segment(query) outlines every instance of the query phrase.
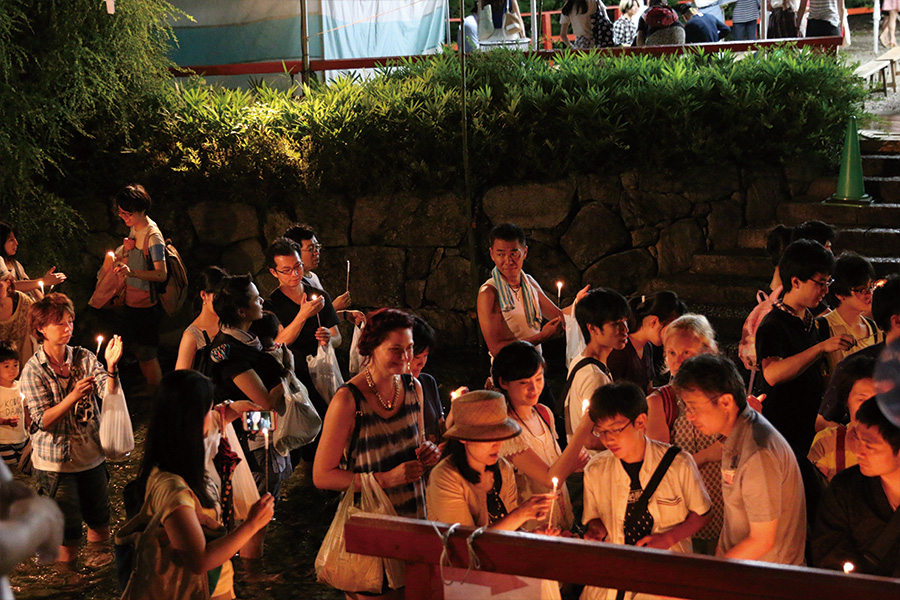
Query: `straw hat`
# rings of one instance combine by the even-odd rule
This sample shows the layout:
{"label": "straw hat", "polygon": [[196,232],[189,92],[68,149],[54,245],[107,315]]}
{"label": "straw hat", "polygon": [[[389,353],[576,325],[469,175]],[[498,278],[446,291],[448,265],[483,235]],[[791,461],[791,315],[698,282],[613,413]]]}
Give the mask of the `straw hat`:
{"label": "straw hat", "polygon": [[521,427],[507,416],[507,408],[506,401],[503,395],[493,391],[480,390],[464,394],[452,401],[451,412],[453,425],[444,433],[445,437],[469,441],[496,441],[508,439],[521,433]]}

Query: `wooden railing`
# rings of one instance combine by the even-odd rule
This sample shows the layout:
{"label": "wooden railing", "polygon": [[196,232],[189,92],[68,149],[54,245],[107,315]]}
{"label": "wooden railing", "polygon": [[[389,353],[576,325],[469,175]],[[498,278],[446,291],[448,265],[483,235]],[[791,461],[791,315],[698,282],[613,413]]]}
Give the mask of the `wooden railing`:
{"label": "wooden railing", "polygon": [[[847,575],[838,572],[749,561],[724,560],[710,557],[556,537],[487,530],[473,543],[483,571],[546,579],[697,600],[876,600],[900,598],[900,581],[865,575]],[[444,596],[438,568],[443,544],[429,521],[370,515],[354,515],[345,526],[346,547],[349,552],[399,559],[407,562],[406,597],[418,600],[440,600]],[[459,528],[448,541],[448,553],[453,567],[468,567],[467,540],[473,528]],[[437,523],[442,535],[448,525]]]}

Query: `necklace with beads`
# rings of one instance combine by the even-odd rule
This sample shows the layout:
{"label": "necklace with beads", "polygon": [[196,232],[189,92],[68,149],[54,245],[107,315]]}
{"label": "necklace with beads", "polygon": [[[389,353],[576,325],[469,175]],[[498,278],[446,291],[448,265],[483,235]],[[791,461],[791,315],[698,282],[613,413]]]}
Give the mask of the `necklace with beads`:
{"label": "necklace with beads", "polygon": [[365,368],[366,381],[370,390],[384,409],[389,411],[393,409],[400,397],[400,386],[397,385],[396,377],[392,377],[392,382],[394,390],[394,394],[390,402],[386,402],[380,393],[376,386],[370,371],[369,367]]}

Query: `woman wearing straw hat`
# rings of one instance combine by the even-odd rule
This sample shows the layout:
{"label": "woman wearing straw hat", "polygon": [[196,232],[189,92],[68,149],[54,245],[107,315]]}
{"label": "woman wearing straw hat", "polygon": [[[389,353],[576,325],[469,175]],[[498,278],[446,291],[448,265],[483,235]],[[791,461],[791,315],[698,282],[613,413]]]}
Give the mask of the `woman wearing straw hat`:
{"label": "woman wearing straw hat", "polygon": [[[554,494],[534,494],[519,506],[517,502],[517,491],[513,467],[499,455],[503,441],[521,434],[521,427],[507,416],[507,406],[504,396],[496,392],[480,390],[464,394],[453,401],[451,409],[452,424],[443,437],[447,440],[442,459],[431,473],[426,492],[426,502],[429,519],[444,522],[513,532],[531,520],[548,520]],[[541,585],[541,599],[560,598],[558,582],[545,580]],[[547,525],[534,530],[534,533],[559,534],[559,528]]]}

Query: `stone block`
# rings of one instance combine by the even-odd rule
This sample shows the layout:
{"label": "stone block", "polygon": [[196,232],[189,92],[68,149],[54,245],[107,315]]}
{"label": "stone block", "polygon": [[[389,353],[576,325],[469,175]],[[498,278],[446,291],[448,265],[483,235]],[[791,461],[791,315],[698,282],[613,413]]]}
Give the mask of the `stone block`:
{"label": "stone block", "polygon": [[659,274],[664,276],[680,272],[690,268],[694,254],[705,250],[706,246],[704,233],[696,221],[692,219],[684,219],[674,223],[661,232],[660,240],[656,247],[658,251],[659,269]]}
{"label": "stone block", "polygon": [[537,242],[530,242],[528,253],[524,268],[527,273],[533,276],[552,300],[556,303],[556,281],[563,281],[563,297],[573,297],[578,288],[578,283],[581,279],[581,269],[575,266],[564,251],[557,247]]}
{"label": "stone block", "polygon": [[631,245],[636,248],[641,247],[647,247],[656,244],[659,238],[659,230],[655,227],[645,227],[631,232]]}
{"label": "stone block", "polygon": [[231,246],[223,251],[220,265],[233,274],[237,274],[250,273],[256,275],[263,271],[265,259],[264,251],[258,240],[250,240],[248,239]]}
{"label": "stone block", "polygon": [[403,249],[373,246],[355,246],[331,248],[326,257],[316,270],[324,287],[333,298],[345,291],[346,279],[346,259],[351,261],[350,293],[353,307],[361,310],[389,306],[402,306],[405,292],[405,269],[406,253]]}
{"label": "stone block", "polygon": [[468,210],[464,200],[454,194],[446,194],[436,197],[424,198],[408,194],[361,197],[356,201],[353,219],[351,237],[354,244],[412,247],[423,246],[442,246],[453,247],[458,246],[466,232]]}
{"label": "stone block", "polygon": [[678,219],[690,215],[692,208],[692,203],[682,196],[674,193],[660,193],[641,190],[627,190],[622,197],[621,207],[622,217],[626,226],[630,229],[635,229],[659,223],[668,219]]}
{"label": "stone block", "polygon": [[578,194],[579,203],[599,202],[607,205],[611,207],[617,207],[619,203],[622,192],[622,185],[619,177],[613,176],[592,175],[579,176],[576,181]]}
{"label": "stone block", "polygon": [[812,198],[815,201],[822,201],[832,196],[837,191],[838,179],[838,175],[832,176],[823,176],[817,177],[811,181],[809,186],[806,191],[805,195]]}
{"label": "stone block", "polygon": [[407,280],[405,284],[405,291],[406,305],[411,308],[416,309],[420,308],[423,302],[426,283],[426,281],[422,279],[417,279],[413,280]]}
{"label": "stone block", "polygon": [[275,239],[282,236],[289,227],[294,224],[294,220],[289,215],[282,211],[277,210],[273,210],[266,213],[263,228],[263,233],[266,244],[270,244]]}
{"label": "stone block", "polygon": [[553,228],[563,222],[570,212],[574,197],[574,180],[563,180],[558,182],[549,184],[533,183],[497,186],[488,190],[485,194],[483,201],[484,211],[493,224],[512,222],[525,229]]}
{"label": "stone block", "polygon": [[438,265],[434,272],[428,277],[425,289],[425,299],[443,309],[458,310],[468,310],[474,308],[477,292],[471,281],[470,274],[470,261],[458,256],[445,257]]}
{"label": "stone block", "polygon": [[406,251],[406,277],[410,279],[425,279],[433,271],[432,262],[437,250],[433,248],[411,248]]}
{"label": "stone block", "polygon": [[435,329],[439,346],[442,350],[446,349],[463,348],[475,343],[477,339],[477,321],[468,313],[443,309],[427,308],[416,312]]}
{"label": "stone block", "polygon": [[743,207],[739,199],[729,199],[731,200],[713,203],[711,212],[707,218],[708,232],[711,248],[716,251],[729,250],[736,248],[738,243],[738,233],[743,224]]}
{"label": "stone block", "polygon": [[198,238],[203,242],[221,246],[226,246],[242,240],[258,237],[260,232],[259,221],[255,208],[247,204],[206,201],[190,207],[187,212]]}
{"label": "stone block", "polygon": [[657,269],[656,261],[647,249],[632,249],[603,258],[590,267],[584,274],[582,281],[583,285],[610,287],[626,295],[633,293],[644,282],[655,276]]}
{"label": "stone block", "polygon": [[328,247],[348,246],[350,242],[351,212],[346,200],[338,196],[328,196],[324,197],[299,197],[294,199],[294,207],[298,222],[311,224],[315,228],[319,242]]}
{"label": "stone block", "polygon": [[736,166],[720,165],[715,169],[699,169],[693,170],[680,177],[684,183],[684,190],[683,195],[693,203],[708,202],[729,198],[733,192],[740,189],[740,172]]}
{"label": "stone block", "polygon": [[568,230],[561,238],[561,245],[568,255],[579,269],[585,269],[605,255],[628,246],[631,237],[618,216],[608,208],[599,202],[593,202],[581,208]]}

